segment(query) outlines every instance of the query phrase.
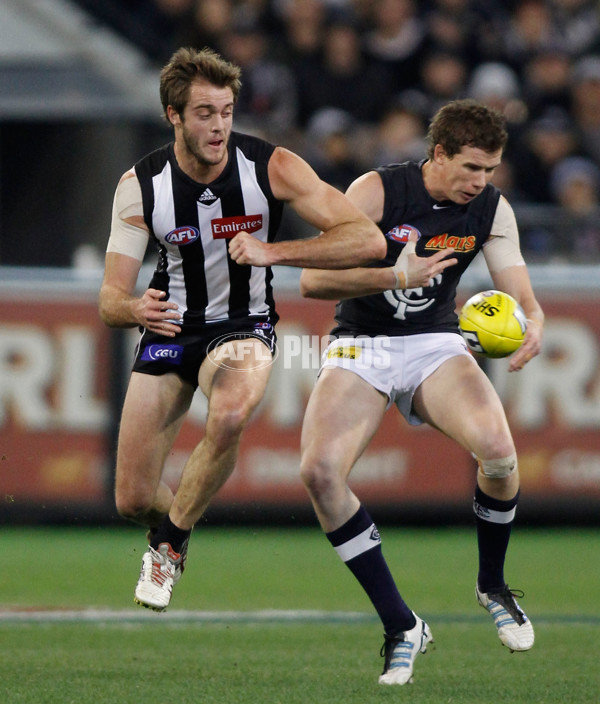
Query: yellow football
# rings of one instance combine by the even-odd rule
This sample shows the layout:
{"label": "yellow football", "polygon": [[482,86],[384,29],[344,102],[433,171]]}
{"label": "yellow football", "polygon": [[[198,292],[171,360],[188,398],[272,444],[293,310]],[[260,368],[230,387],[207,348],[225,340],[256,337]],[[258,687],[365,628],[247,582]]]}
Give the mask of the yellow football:
{"label": "yellow football", "polygon": [[487,290],[474,295],[466,301],[461,310],[459,317],[459,324],[460,330],[468,346],[473,352],[492,358],[506,357],[516,351],[522,343],[526,332],[527,325],[525,315],[521,307],[513,297],[503,292],[496,290]]}

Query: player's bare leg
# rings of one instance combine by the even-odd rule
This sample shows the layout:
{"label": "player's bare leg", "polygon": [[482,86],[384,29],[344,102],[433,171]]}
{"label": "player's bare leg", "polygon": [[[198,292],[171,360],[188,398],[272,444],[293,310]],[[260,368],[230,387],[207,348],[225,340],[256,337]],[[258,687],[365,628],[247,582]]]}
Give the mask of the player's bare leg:
{"label": "player's bare leg", "polygon": [[419,653],[424,653],[432,639],[430,628],[409,609],[400,595],[383,555],[379,533],[367,511],[347,484],[348,475],[379,426],[386,408],[387,398],[353,372],[337,368],[326,368],[322,372],[309,401],[303,424],[301,474],[321,525],[334,549],[349,568],[370,599],[383,624],[385,641],[381,652],[385,657],[384,669],[379,679],[380,684],[403,685],[412,679],[414,661]]}
{"label": "player's bare leg", "polygon": [[185,464],[180,482],[169,512],[159,527],[144,558],[148,565],[146,571],[143,564],[134,599],[143,606],[163,611],[169,604],[173,586],[183,571],[187,554],[187,546],[191,531],[214,496],[232,473],[236,464],[241,434],[250,417],[263,396],[270,373],[270,366],[260,365],[259,361],[264,358],[264,344],[256,340],[253,348],[244,347],[246,354],[233,354],[231,359],[217,364],[209,357],[203,362],[199,376],[200,389],[207,395],[209,402],[205,436],[192,453]]}
{"label": "player's bare leg", "polygon": [[[305,484],[318,519],[325,533],[336,530],[354,515],[361,504],[347,484],[347,478],[355,463],[366,447],[380,424],[386,405],[386,397],[351,371],[337,368],[324,368],[308,402],[303,424],[301,443],[301,476]],[[352,403],[341,402],[340,399],[352,399]]]}
{"label": "player's bare leg", "polygon": [[191,529],[202,515],[212,499],[234,470],[238,455],[239,444],[243,430],[263,397],[270,374],[270,366],[260,364],[260,360],[264,357],[265,345],[257,340],[254,350],[248,349],[239,361],[236,355],[226,365],[217,366],[209,357],[202,365],[199,377],[200,387],[209,400],[205,436],[192,453],[185,465],[180,483],[170,511],[170,519],[182,529]]}
{"label": "player's bare leg", "polygon": [[[514,599],[523,594],[517,590],[510,590],[504,578],[504,564],[519,495],[519,477],[515,449],[502,404],[490,381],[470,357],[458,356],[448,360],[422,384],[415,394],[414,406],[421,418],[459,442],[478,459],[478,468],[474,504],[476,519],[479,554],[479,570],[476,589],[477,600],[493,617],[501,642],[512,650],[528,650],[534,643],[533,627]],[[446,401],[452,397],[451,407]]]}
{"label": "player's bare leg", "polygon": [[182,424],[192,399],[194,389],[174,374],[155,376],[133,372],[130,381],[125,400],[121,419],[117,457],[115,495],[117,510],[124,517],[152,528],[156,527],[169,511],[173,500],[173,492],[161,479],[165,461]]}

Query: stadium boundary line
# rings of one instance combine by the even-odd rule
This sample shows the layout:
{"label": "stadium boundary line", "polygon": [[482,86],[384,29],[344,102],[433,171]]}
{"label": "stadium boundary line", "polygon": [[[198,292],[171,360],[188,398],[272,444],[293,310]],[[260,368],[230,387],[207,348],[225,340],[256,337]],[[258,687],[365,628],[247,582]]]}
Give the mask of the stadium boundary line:
{"label": "stadium boundary line", "polygon": [[[108,623],[112,624],[159,623],[174,625],[221,623],[337,623],[362,623],[377,622],[377,618],[369,613],[361,612],[306,610],[211,611],[191,610],[171,610],[162,614],[140,609],[65,609],[43,608],[20,609],[0,608],[0,624],[19,623]],[[579,614],[575,615],[557,614],[535,616],[535,624],[579,624],[600,626],[600,615]],[[424,614],[431,622],[454,624],[470,624],[481,621],[480,614]]]}
{"label": "stadium boundary line", "polygon": [[22,609],[0,609],[0,623],[13,622],[126,622],[149,622],[153,623],[162,622],[174,624],[247,622],[251,623],[318,622],[367,622],[376,620],[372,614],[357,612],[306,610],[211,611],[171,609],[167,612],[159,613],[144,609],[64,609],[45,608]]}

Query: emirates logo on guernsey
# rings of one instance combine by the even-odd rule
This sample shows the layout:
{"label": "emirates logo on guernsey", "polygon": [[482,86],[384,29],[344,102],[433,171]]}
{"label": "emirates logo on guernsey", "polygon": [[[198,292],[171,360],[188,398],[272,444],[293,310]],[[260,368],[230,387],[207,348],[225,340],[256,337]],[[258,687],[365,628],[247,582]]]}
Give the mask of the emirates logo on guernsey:
{"label": "emirates logo on guernsey", "polygon": [[261,213],[254,215],[248,215],[219,218],[211,220],[213,239],[233,238],[238,232],[245,231],[251,234],[263,228],[263,217]]}

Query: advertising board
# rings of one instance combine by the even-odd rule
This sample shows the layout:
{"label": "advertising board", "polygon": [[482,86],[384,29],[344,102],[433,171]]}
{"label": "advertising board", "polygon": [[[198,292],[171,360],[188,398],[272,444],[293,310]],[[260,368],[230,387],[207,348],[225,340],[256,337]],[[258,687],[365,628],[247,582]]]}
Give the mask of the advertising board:
{"label": "advertising board", "polygon": [[[113,345],[115,332],[105,328],[98,316],[94,295],[54,295],[50,289],[42,294],[2,293],[3,304],[0,310],[0,495],[5,504],[28,506],[111,505],[114,458],[114,429],[119,417],[114,386],[125,374],[116,373],[128,366],[137,336],[136,330],[125,333],[125,358],[114,358]],[[544,351],[521,372],[507,374],[507,360],[488,361],[486,369],[505,405],[518,450],[524,500],[533,505],[576,509],[581,502],[600,504],[600,318],[597,314],[600,295],[543,292],[539,296],[547,316]],[[333,302],[305,300],[291,293],[279,297],[278,351],[266,395],[244,433],[237,468],[216,499],[215,505],[237,509],[280,506],[308,508],[308,498],[299,478],[299,454],[302,417],[332,325]],[[474,485],[475,462],[465,450],[428,426],[409,427],[393,406],[351,475],[351,484],[366,504],[386,507],[421,506],[436,507],[468,506]],[[203,435],[207,404],[199,391],[166,466],[166,479],[175,487],[188,454]]]}

